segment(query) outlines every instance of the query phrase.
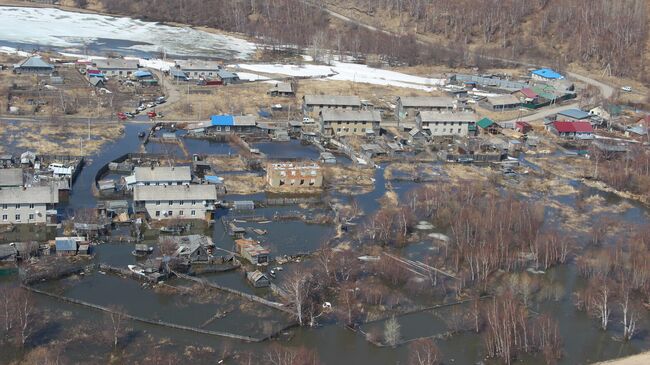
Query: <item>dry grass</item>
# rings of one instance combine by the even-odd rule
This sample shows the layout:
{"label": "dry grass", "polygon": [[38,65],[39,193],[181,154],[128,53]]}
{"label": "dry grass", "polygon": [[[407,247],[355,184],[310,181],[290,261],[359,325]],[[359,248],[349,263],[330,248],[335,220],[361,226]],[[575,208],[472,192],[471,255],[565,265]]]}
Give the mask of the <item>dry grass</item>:
{"label": "dry grass", "polygon": [[251,174],[234,175],[230,175],[226,177],[224,183],[228,194],[251,194],[260,192],[264,192],[266,183],[264,176],[260,176],[251,173]]}
{"label": "dry grass", "polygon": [[361,192],[371,191],[374,186],[373,175],[374,177],[374,169],[353,167],[338,165],[332,166],[325,166],[324,171],[325,185],[335,187],[340,191],[346,190],[352,188],[360,188]]}
{"label": "dry grass", "polygon": [[215,171],[244,171],[248,169],[244,160],[241,156],[211,155],[206,158],[206,162],[210,164]]}
{"label": "dry grass", "polygon": [[74,123],[60,123],[28,122],[22,122],[4,123],[0,129],[0,138],[4,141],[3,145],[12,145],[21,150],[29,150],[43,154],[66,154],[77,155],[81,153],[79,140],[83,139],[83,154],[87,155],[96,152],[108,142],[114,140],[123,133],[123,126],[117,123],[104,123],[100,125],[91,125],[90,131],[92,139],[91,141],[86,140],[88,135],[88,129],[86,125]]}

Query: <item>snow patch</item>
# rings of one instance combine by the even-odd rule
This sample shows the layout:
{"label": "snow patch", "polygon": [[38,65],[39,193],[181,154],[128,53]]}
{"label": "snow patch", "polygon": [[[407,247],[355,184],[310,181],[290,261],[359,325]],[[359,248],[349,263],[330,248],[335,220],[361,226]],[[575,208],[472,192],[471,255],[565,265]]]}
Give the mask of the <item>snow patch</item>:
{"label": "snow patch", "polygon": [[31,53],[17,50],[18,49],[11,47],[3,46],[1,47],[0,48],[0,53],[15,55],[23,57],[28,57],[32,55]]}
{"label": "snow patch", "polygon": [[106,46],[115,41],[114,49],[135,50],[149,52],[157,52],[164,49],[168,54],[184,56],[229,57],[247,59],[255,50],[255,44],[232,36],[209,33],[186,27],[175,27],[152,22],[147,22],[125,17],[115,17],[96,14],[79,13],[50,8],[0,7],[0,41],[11,42],[32,45],[82,49],[94,45]]}
{"label": "snow patch", "polygon": [[263,73],[284,75],[296,77],[319,77],[325,80],[331,80],[348,81],[388,86],[393,86],[431,91],[437,87],[445,84],[447,80],[443,79],[428,78],[410,75],[398,72],[369,67],[370,66],[334,61],[331,66],[321,65],[313,65],[309,64],[301,65],[267,64],[241,64],[233,65],[232,67]]}

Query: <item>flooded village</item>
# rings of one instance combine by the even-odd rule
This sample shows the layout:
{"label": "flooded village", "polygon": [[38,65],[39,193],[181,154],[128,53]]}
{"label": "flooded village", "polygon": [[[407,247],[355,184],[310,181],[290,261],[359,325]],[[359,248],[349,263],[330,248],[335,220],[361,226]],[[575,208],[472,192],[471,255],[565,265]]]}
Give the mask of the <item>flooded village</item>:
{"label": "flooded village", "polygon": [[[357,364],[590,364],[650,350],[650,284],[648,132],[650,113],[643,105],[648,85],[622,86],[579,70],[494,60],[490,66],[412,66],[386,59],[306,47],[300,54],[252,39],[165,24],[43,7],[0,6],[0,15],[39,29],[41,17],[50,17],[52,33],[19,39],[8,33],[0,38],[0,364],[183,364]],[[130,35],[91,33],[94,26],[127,21],[135,34]],[[93,35],[82,43],[62,34],[74,23]],[[174,36],[183,31],[188,41],[180,46]],[[157,40],[138,32],[160,32]],[[50,41],[48,37],[67,39],[66,45]]]}

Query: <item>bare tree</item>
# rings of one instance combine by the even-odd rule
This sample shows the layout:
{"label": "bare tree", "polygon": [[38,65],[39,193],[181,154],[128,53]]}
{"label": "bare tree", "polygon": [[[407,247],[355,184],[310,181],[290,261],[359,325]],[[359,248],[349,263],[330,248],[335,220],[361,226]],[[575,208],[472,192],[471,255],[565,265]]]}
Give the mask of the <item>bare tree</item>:
{"label": "bare tree", "polygon": [[384,326],[384,341],[387,345],[395,347],[399,343],[401,336],[401,326],[395,317],[391,317],[391,318],[387,320]]}
{"label": "bare tree", "polygon": [[114,348],[117,348],[118,343],[120,339],[125,333],[126,318],[126,313],[123,307],[113,305],[108,307],[109,311],[107,312],[106,325],[107,336],[110,340]]}
{"label": "bare tree", "polygon": [[409,345],[409,365],[436,365],[441,363],[442,357],[439,349],[435,343],[432,339],[420,339],[413,342]]}

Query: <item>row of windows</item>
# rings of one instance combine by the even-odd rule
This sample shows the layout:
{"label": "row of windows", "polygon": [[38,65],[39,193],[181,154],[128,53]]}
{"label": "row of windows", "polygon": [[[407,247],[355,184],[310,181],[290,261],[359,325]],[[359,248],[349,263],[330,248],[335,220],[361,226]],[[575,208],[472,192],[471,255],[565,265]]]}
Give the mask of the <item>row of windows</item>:
{"label": "row of windows", "polygon": [[[439,129],[437,128],[433,128],[432,130],[434,134],[438,133]],[[447,133],[447,128],[442,128],[440,133]],[[453,128],[449,128],[448,134],[449,133],[454,133],[454,132]],[[457,132],[458,134],[462,133],[461,130],[463,129],[459,128],[458,127]]]}
{"label": "row of windows", "polygon": [[[155,211],[155,216],[160,218],[161,214],[168,217],[172,217],[173,215],[173,211],[162,212],[160,211]],[[184,216],[185,215],[185,211],[182,210],[178,212],[179,217],[180,216]],[[195,210],[191,210],[190,212],[190,216],[196,216],[196,212]]]}
{"label": "row of windows", "polygon": [[[177,205],[181,206],[185,205],[185,201],[176,201]],[[188,202],[188,205],[197,205],[197,201],[193,200],[194,201]],[[170,206],[174,205],[175,201],[168,201],[168,205]],[[161,201],[157,201],[156,200],[155,205],[161,205]]]}
{"label": "row of windows", "polygon": [[[8,208],[8,204],[2,204],[2,208],[3,210],[7,210]],[[21,209],[22,205],[20,204],[16,204],[15,207],[15,209]],[[34,209],[35,205],[33,204],[29,204],[28,203],[29,209]]]}
{"label": "row of windows", "polygon": [[448,124],[451,126],[458,125],[460,126],[464,124],[469,124],[465,122],[423,122],[426,124],[441,125],[445,126]]}
{"label": "row of windows", "polygon": [[[8,215],[4,214],[2,216],[2,221],[4,221],[4,222],[8,221]],[[15,221],[19,221],[21,220],[21,216],[20,214],[16,214],[15,217]],[[28,220],[34,220],[35,217],[34,214],[29,214],[28,216]]]}
{"label": "row of windows", "polygon": [[[337,132],[341,132],[343,129],[343,132],[350,132],[357,133],[358,129],[356,128],[351,129],[349,128],[337,128],[336,130]],[[365,130],[366,129],[360,128],[359,127],[359,132],[361,132]]]}
{"label": "row of windows", "polygon": [[345,124],[348,125],[352,124],[356,125],[360,123],[363,124],[369,123],[370,122],[363,121],[359,121],[349,122],[351,121],[343,122],[339,121],[335,123],[339,125]]}
{"label": "row of windows", "polygon": [[[309,173],[304,175],[310,175],[315,176],[317,175],[317,171],[315,170],[311,170],[308,172]],[[297,171],[296,170],[292,170],[290,175],[292,176],[296,176],[297,175]],[[280,171],[280,176],[286,176],[287,174],[287,172],[285,171]]]}

